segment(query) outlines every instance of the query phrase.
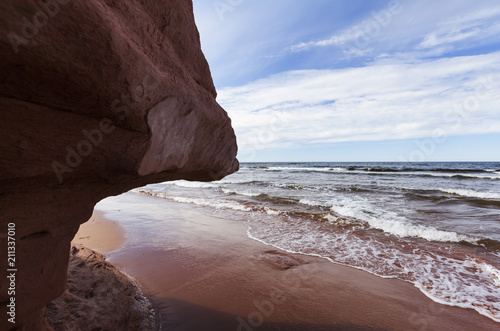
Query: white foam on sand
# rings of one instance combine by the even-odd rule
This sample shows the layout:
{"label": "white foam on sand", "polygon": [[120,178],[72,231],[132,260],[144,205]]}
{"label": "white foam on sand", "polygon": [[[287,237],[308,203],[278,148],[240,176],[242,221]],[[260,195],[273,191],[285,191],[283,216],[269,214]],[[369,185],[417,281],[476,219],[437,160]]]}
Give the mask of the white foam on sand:
{"label": "white foam on sand", "polygon": [[[478,238],[413,223],[402,215],[382,209],[362,199],[355,200],[338,198],[334,202],[316,201],[312,199],[302,199],[300,203],[315,206],[326,206],[331,209],[332,214],[326,217],[330,227],[325,231],[325,223],[289,215],[285,212],[266,207],[250,206],[234,201],[223,199],[207,199],[175,196],[151,191],[139,190],[139,193],[172,200],[177,202],[193,204],[217,209],[221,208],[244,212],[243,218],[249,221],[249,237],[284,250],[323,257],[331,261],[364,270],[384,278],[396,278],[411,282],[430,298],[437,302],[448,305],[474,309],[481,314],[500,323],[500,270],[485,260],[472,256],[455,256],[433,248],[433,244],[408,244],[407,237],[419,237],[430,241],[451,242],[467,241],[476,242]],[[386,239],[381,233],[360,237],[354,228],[344,228],[337,225],[351,225],[350,220],[360,221],[373,228],[383,230],[387,236],[394,235],[393,239]],[[348,223],[344,222],[343,217],[347,217]]]}
{"label": "white foam on sand", "polygon": [[211,207],[218,209],[219,208],[224,208],[242,211],[250,211],[253,209],[250,207],[242,204],[235,201],[198,198],[184,197],[171,195],[164,193],[153,192],[144,190],[138,190],[137,193],[143,194],[156,197],[167,199],[179,202]]}
{"label": "white foam on sand", "polygon": [[442,304],[474,309],[481,314],[500,323],[500,270],[480,258],[466,256],[462,258],[458,258],[444,252],[430,250],[425,246],[416,246],[411,249],[405,249],[404,246],[412,247],[403,241],[399,242],[382,242],[375,238],[368,239],[359,237],[352,231],[344,229],[340,231],[321,231],[317,222],[310,222],[288,218],[286,222],[282,222],[258,216],[250,219],[248,234],[251,238],[290,252],[306,254],[326,258],[333,262],[361,269],[384,278],[398,278],[412,283],[431,299]]}

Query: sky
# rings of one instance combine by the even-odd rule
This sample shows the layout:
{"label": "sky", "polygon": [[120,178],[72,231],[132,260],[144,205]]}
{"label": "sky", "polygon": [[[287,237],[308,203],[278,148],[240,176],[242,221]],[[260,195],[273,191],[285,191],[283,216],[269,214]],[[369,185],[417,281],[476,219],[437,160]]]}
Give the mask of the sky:
{"label": "sky", "polygon": [[402,161],[500,161],[500,0],[421,0],[417,1],[341,0],[272,0],[194,0],[195,19],[199,30],[203,51],[208,61],[218,94],[217,100],[230,116],[237,138],[239,148],[238,159],[243,162]]}

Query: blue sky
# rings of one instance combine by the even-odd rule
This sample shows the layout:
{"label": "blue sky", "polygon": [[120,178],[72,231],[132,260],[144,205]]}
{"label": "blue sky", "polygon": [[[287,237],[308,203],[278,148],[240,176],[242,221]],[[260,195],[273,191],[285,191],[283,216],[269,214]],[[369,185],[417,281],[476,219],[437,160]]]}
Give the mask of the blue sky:
{"label": "blue sky", "polygon": [[209,63],[218,93],[217,101],[225,108],[233,122],[239,145],[239,159],[244,162],[275,161],[500,161],[500,1],[445,0],[435,1],[301,0],[194,0],[195,17],[202,41],[202,48]]}

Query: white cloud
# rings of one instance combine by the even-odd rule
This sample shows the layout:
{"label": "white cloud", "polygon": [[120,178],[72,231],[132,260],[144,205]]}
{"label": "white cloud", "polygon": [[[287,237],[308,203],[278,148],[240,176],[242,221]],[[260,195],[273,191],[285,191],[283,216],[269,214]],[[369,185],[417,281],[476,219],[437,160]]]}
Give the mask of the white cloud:
{"label": "white cloud", "polygon": [[315,41],[303,42],[293,45],[287,48],[288,51],[297,52],[307,50],[314,47],[336,46],[340,46],[349,42],[356,40],[357,38],[361,38],[364,34],[359,25],[358,25],[337,35],[335,35],[327,39],[319,40]]}
{"label": "white cloud", "polygon": [[196,23],[199,29],[202,43],[202,49],[212,69],[212,74],[217,87],[237,84],[250,79],[255,79],[265,68],[269,68],[281,58],[281,55],[275,56],[296,37],[296,33],[301,33],[305,30],[314,29],[308,26],[301,26],[297,22],[307,9],[315,6],[305,1],[297,0],[275,0],[271,7],[267,1],[243,1],[223,0],[223,2],[232,8],[225,11],[222,20],[214,6],[216,2],[200,0],[194,0],[194,7]]}
{"label": "white cloud", "polygon": [[[489,51],[500,35],[500,5],[497,0],[472,1],[468,0],[436,0],[402,1],[402,11],[385,20],[381,17],[375,18],[370,9],[365,10],[346,5],[334,6],[331,1],[327,7],[321,2],[278,0],[271,6],[265,1],[244,1],[225,15],[224,21],[220,20],[211,2],[196,0],[195,5],[197,21],[202,37],[204,51],[210,63],[219,94],[218,100],[231,116],[238,138],[240,150],[298,148],[314,144],[350,141],[372,141],[431,137],[437,128],[451,135],[500,132],[500,53],[454,58],[454,51],[470,50],[472,54]],[[350,65],[347,61],[338,60],[362,57],[362,61],[350,62],[355,68],[334,69],[340,65]],[[491,79],[486,90],[478,100],[474,90],[485,86],[481,81]],[[371,56],[373,63],[366,65],[367,56]],[[301,68],[315,68],[319,70],[291,70]],[[307,19],[309,13],[320,20]],[[450,57],[430,60],[443,55]],[[318,14],[323,7],[328,9]]]}
{"label": "white cloud", "polygon": [[366,141],[431,137],[437,128],[450,135],[457,135],[492,132],[500,132],[500,52],[483,55],[407,63],[392,59],[388,65],[386,61],[364,67],[333,70],[309,70],[285,72],[238,87],[220,89],[218,101],[228,112],[233,121],[241,151],[249,150],[306,146],[310,144],[349,141]]}
{"label": "white cloud", "polygon": [[400,0],[389,1],[387,6],[377,11],[372,11],[369,16],[362,21],[326,39],[298,43],[287,48],[286,51],[297,52],[304,51],[314,47],[336,46],[345,49],[347,44],[352,44],[348,51],[353,55],[360,56],[369,52],[365,49],[372,40],[380,36],[383,32],[392,22],[395,16],[399,15],[404,10]]}
{"label": "white cloud", "polygon": [[461,15],[457,15],[447,20],[442,23],[443,26],[447,26],[451,25],[452,26],[468,24],[473,23],[483,22],[494,19],[500,15],[500,7],[497,2],[493,4],[497,7],[489,5],[487,8],[481,8],[474,10],[475,4],[471,11],[470,11],[465,14]]}
{"label": "white cloud", "polygon": [[426,36],[423,42],[419,46],[419,48],[427,48],[439,46],[443,44],[447,44],[452,43],[466,39],[471,37],[476,36],[482,31],[478,28],[475,28],[469,31],[458,30],[454,31],[447,31],[439,33],[434,32]]}
{"label": "white cloud", "polygon": [[333,35],[327,38],[297,43],[286,48],[286,52],[299,52],[317,48],[333,46],[343,51],[348,58],[388,52],[407,51],[412,48],[419,50],[425,49],[427,53],[420,53],[421,56],[437,56],[455,50],[464,49],[490,43],[500,32],[500,4],[489,1],[478,3],[457,0],[453,2],[417,1],[419,2],[402,1],[397,11],[389,12],[390,4],[377,12],[367,13],[365,19],[340,31],[333,32]]}
{"label": "white cloud", "polygon": [[465,41],[466,40],[470,41],[474,37],[473,44],[481,40],[486,40],[486,41],[500,32],[500,24],[497,23],[500,17],[500,6],[484,9],[479,9],[465,15],[458,15],[440,23],[438,29],[427,34],[424,39],[417,48],[428,48]]}

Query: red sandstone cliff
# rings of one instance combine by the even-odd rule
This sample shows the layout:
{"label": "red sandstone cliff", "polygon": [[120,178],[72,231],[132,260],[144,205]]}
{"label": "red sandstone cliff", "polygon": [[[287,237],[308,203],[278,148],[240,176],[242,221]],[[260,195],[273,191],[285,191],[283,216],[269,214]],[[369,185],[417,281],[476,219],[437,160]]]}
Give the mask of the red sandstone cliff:
{"label": "red sandstone cliff", "polygon": [[[191,1],[181,0],[160,1],[156,0],[40,0],[5,0],[0,3],[0,232],[1,301],[0,328],[7,329],[16,326],[28,330],[37,330],[46,327],[43,307],[65,291],[70,243],[80,224],[89,219],[95,203],[102,199],[148,183],[179,179],[206,180],[218,179],[237,170],[235,137],[227,114],[215,101],[215,92],[208,65],[201,51],[198,33],[194,21]],[[6,306],[15,297],[15,325],[7,321]],[[9,268],[15,269],[15,295],[8,294],[11,283],[7,277]],[[8,239],[15,242],[15,260],[8,261]]]}

